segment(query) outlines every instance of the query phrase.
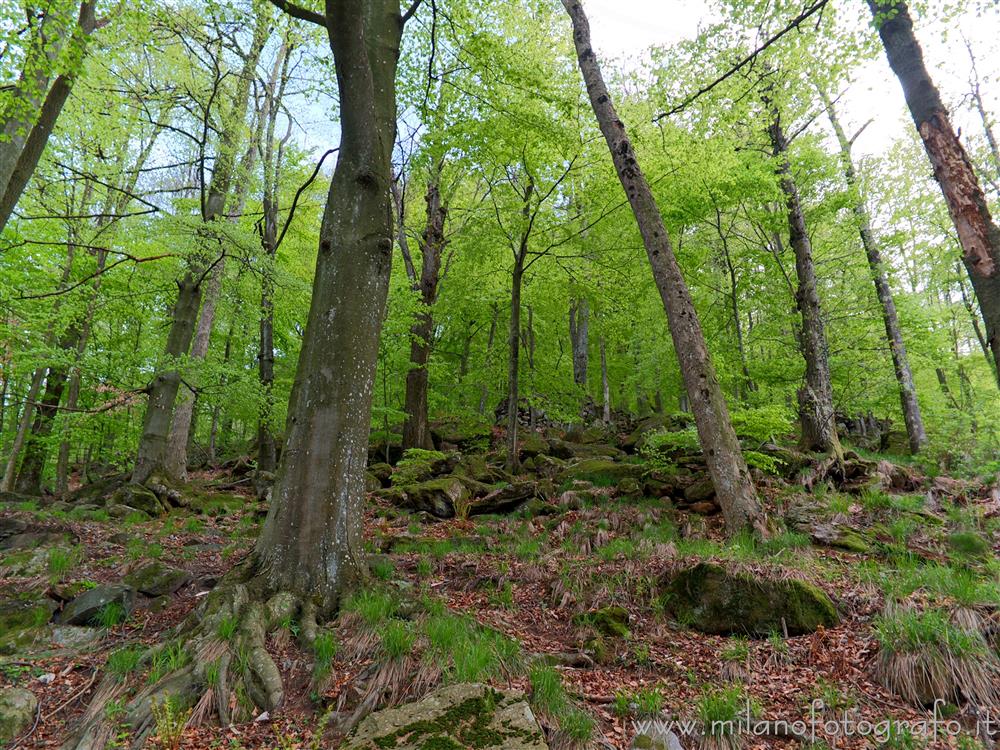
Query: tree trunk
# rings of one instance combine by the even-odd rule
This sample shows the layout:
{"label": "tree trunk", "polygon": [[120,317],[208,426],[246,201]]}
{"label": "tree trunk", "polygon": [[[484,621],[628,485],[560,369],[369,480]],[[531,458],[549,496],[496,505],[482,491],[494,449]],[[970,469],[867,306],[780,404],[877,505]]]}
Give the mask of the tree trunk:
{"label": "tree trunk", "polygon": [[727,406],[713,367],[695,308],[675,256],[662,218],[649,185],[642,172],[624,126],[612,103],[591,44],[589,23],[579,0],[561,0],[572,20],[578,60],[596,118],[610,150],[620,180],[630,203],[642,236],[654,278],[664,306],[687,392],[690,397],[702,449],[729,533],[754,526],[764,533],[764,517],[741,452],[741,447],[731,424]]}
{"label": "tree trunk", "polygon": [[517,446],[518,424],[520,337],[521,297],[523,273],[523,259],[519,256],[515,261],[512,274],[511,299],[511,307],[508,336],[509,353],[508,357],[507,402],[506,470],[514,474],[519,468],[519,463]]}
{"label": "tree trunk", "polygon": [[876,292],[882,311],[884,325],[899,389],[901,405],[911,453],[917,454],[927,442],[927,438],[916,393],[913,379],[894,301],[879,249],[872,230],[870,217],[853,162],[851,155],[851,143],[840,124],[833,103],[822,89],[821,94],[830,120],[840,146],[846,182],[849,188],[857,193],[853,211],[857,220],[860,238],[866,254]]}
{"label": "tree trunk", "polygon": [[[237,152],[241,133],[243,129],[256,62],[267,36],[267,23],[263,14],[259,14],[254,33],[252,49],[246,60],[234,95],[232,109],[227,113],[216,160],[202,210],[203,231],[197,237],[200,246],[189,261],[188,269],[180,282],[165,351],[165,369],[157,373],[150,386],[148,402],[132,480],[141,484],[155,474],[162,474],[165,479],[179,479],[178,458],[170,459],[170,436],[181,375],[176,361],[188,353],[199,317],[205,276],[222,264],[223,256],[210,263],[211,249],[218,241],[210,227],[222,215],[235,177]],[[188,414],[182,444],[185,448],[190,418]]]}
{"label": "tree trunk", "polygon": [[[495,302],[492,307],[492,316],[490,325],[485,353],[485,368],[488,378],[489,367],[492,357],[491,357],[494,345],[499,313],[499,308]],[[485,414],[489,396],[489,387],[487,382],[484,382],[481,388],[480,397],[477,413],[481,416]]]}
{"label": "tree trunk", "polygon": [[443,206],[437,181],[440,171],[440,165],[428,185],[426,194],[427,218],[421,244],[421,275],[417,285],[420,293],[421,308],[410,331],[411,335],[410,368],[407,374],[405,392],[404,409],[407,414],[403,427],[402,442],[403,449],[413,448],[434,449],[429,427],[428,402],[429,379],[427,370],[433,333],[432,308],[437,298],[442,253],[446,243],[444,231],[447,208]]}
{"label": "tree trunk", "polygon": [[3,477],[0,481],[0,491],[8,492],[13,489],[21,451],[27,436],[34,405],[41,387],[45,374],[45,368],[38,368],[34,372],[30,386],[25,398],[25,403],[23,407],[17,429],[7,460]]}
{"label": "tree trunk", "polygon": [[343,590],[357,581],[365,569],[361,530],[372,394],[381,325],[384,318],[392,254],[390,184],[396,117],[395,80],[402,26],[398,0],[345,0],[327,4],[326,24],[336,72],[340,99],[340,149],[323,217],[310,312],[289,409],[287,436],[268,514],[251,558],[252,585],[261,593],[287,591],[303,596],[323,613],[334,610]]}
{"label": "tree trunk", "polygon": [[586,299],[573,300],[570,304],[569,319],[574,384],[586,388],[587,380],[588,356],[589,306]]}
{"label": "tree trunk", "polygon": [[962,247],[962,258],[979,301],[993,358],[1000,373],[1000,231],[993,220],[984,194],[967,153],[953,129],[946,109],[924,63],[922,52],[913,32],[912,22],[906,3],[881,0],[868,0],[891,68],[899,79],[911,114],[945,199]]}
{"label": "tree trunk", "polygon": [[[58,76],[46,95],[36,121],[19,149],[8,173],[6,154],[0,176],[0,233],[4,229],[23,191],[35,170],[62,109],[72,89],[77,70]],[[80,50],[75,64],[79,67],[86,50],[86,40],[96,27],[95,6],[93,0],[85,0],[81,5],[77,25],[80,35]],[[5,145],[13,146],[16,141]]]}
{"label": "tree trunk", "polygon": [[774,155],[778,160],[778,170],[781,188],[785,196],[790,243],[795,254],[797,281],[796,301],[801,317],[802,327],[798,338],[805,365],[805,383],[798,393],[802,445],[805,449],[825,452],[843,458],[843,451],[837,433],[827,346],[810,239],[808,235],[798,190],[793,177],[787,154],[788,143],[782,127],[779,114],[773,110],[774,119],[768,129]]}
{"label": "tree trunk", "polygon": [[600,342],[601,379],[602,389],[602,397],[603,401],[602,416],[604,422],[607,423],[611,421],[611,413],[610,392],[606,354],[606,345],[604,337],[601,335]]}

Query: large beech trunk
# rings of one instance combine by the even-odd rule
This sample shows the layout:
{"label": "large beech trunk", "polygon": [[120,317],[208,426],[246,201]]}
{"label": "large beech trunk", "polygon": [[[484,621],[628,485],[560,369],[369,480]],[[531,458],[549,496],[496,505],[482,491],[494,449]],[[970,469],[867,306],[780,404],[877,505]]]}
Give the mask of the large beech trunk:
{"label": "large beech trunk", "polygon": [[788,159],[788,143],[776,110],[769,131],[774,156],[778,159],[778,171],[781,188],[785,196],[790,243],[795,254],[797,282],[796,301],[801,317],[799,344],[805,363],[805,382],[798,392],[801,441],[804,449],[827,452],[842,458],[843,451],[837,433],[828,353],[811,245],[798,191]]}
{"label": "large beech trunk", "polygon": [[407,373],[404,406],[407,416],[403,425],[402,444],[403,449],[411,448],[434,449],[429,427],[428,404],[429,377],[427,367],[430,355],[433,330],[433,318],[432,309],[437,299],[442,253],[446,243],[444,232],[447,209],[442,203],[436,177],[428,185],[426,194],[427,212],[426,224],[420,245],[422,258],[420,280],[415,284],[420,294],[421,308],[411,329],[410,369]]}
{"label": "large beech trunk", "polygon": [[963,251],[963,261],[977,296],[986,327],[986,335],[997,369],[1000,374],[1000,230],[994,222],[973,166],[950,121],[948,113],[926,68],[921,49],[913,32],[913,26],[906,2],[868,1],[891,68],[899,79],[911,114],[945,199]]}
{"label": "large beech trunk", "polygon": [[335,609],[343,589],[355,583],[364,570],[361,529],[373,383],[378,353],[378,341],[386,306],[392,252],[390,186],[396,116],[395,77],[403,25],[398,0],[341,0],[327,3],[326,25],[336,70],[340,105],[340,148],[323,218],[310,312],[289,407],[287,436],[267,517],[250,561],[251,586],[262,592],[289,591],[309,600],[325,613]]}
{"label": "large beech trunk", "polygon": [[[879,247],[872,230],[870,217],[863,194],[857,192],[854,211],[862,244],[866,254],[876,292],[882,311],[883,320],[900,394],[900,399],[911,452],[917,454],[927,441],[915,387],[893,297]],[[847,184],[853,191],[861,191],[851,154],[851,143],[844,131],[838,118],[832,101],[821,91],[827,112],[841,149],[841,155]]]}
{"label": "large beech trunk", "polygon": [[591,44],[589,23],[579,0],[561,0],[573,23],[575,45],[579,63],[597,121],[610,149],[617,173],[631,205],[644,242],[654,279],[662,299],[686,388],[694,415],[701,446],[730,534],[752,526],[764,530],[763,513],[750,478],[708,350],[694,305],[673,251],[665,226],[651,190],[639,166],[635,152],[611,100]]}

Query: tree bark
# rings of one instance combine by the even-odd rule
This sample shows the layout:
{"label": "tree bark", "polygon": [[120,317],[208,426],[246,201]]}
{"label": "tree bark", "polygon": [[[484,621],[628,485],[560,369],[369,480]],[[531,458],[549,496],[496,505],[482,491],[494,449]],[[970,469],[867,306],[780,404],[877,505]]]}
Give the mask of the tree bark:
{"label": "tree bark", "polygon": [[33,412],[33,406],[37,398],[45,376],[45,368],[38,368],[34,372],[30,386],[25,398],[25,403],[18,424],[18,428],[8,455],[3,477],[0,481],[0,491],[8,492],[13,489],[17,471],[19,458],[31,424],[31,416]]}
{"label": "tree bark", "polygon": [[[170,460],[170,436],[177,396],[182,379],[177,360],[188,354],[199,316],[205,278],[222,263],[224,255],[210,263],[211,248],[218,244],[210,226],[222,215],[235,177],[237,152],[247,110],[250,88],[259,55],[267,36],[267,25],[263,17],[259,15],[254,34],[253,48],[244,65],[234,94],[232,108],[227,114],[214,167],[202,210],[203,230],[197,238],[199,245],[188,262],[188,269],[178,284],[178,295],[166,344],[164,362],[149,388],[149,396],[132,481],[142,484],[155,474],[165,479],[180,479],[177,458]],[[183,445],[186,464],[187,431],[190,420],[188,416]]]}
{"label": "tree bark", "polygon": [[574,38],[579,64],[596,118],[610,150],[620,180],[630,203],[644,242],[654,279],[661,296],[687,392],[691,401],[701,446],[729,534],[751,527],[765,533],[763,512],[750,478],[706,344],[694,305],[673,251],[663,220],[649,185],[642,172],[624,126],[613,106],[591,43],[589,23],[579,0],[561,0],[573,23]]}
{"label": "tree bark", "polygon": [[870,215],[857,176],[851,154],[851,145],[837,116],[833,103],[824,91],[820,90],[828,116],[840,146],[845,179],[850,190],[856,191],[854,211],[862,244],[866,254],[876,292],[882,311],[883,320],[900,395],[901,405],[911,453],[917,454],[928,441],[922,419],[921,412],[893,297],[881,256],[880,250],[871,227]]}
{"label": "tree bark", "polygon": [[986,334],[998,372],[1000,372],[1000,230],[994,222],[983,191],[969,157],[952,127],[948,113],[926,68],[921,49],[913,32],[913,25],[906,3],[898,1],[868,0],[890,66],[900,81],[907,104],[932,166],[957,232],[963,253],[962,258],[979,302],[985,324]]}
{"label": "tree bark", "polygon": [[519,421],[518,417],[519,385],[521,297],[523,274],[523,258],[519,255],[515,260],[511,281],[511,308],[508,333],[508,368],[506,456],[506,470],[512,473],[516,472],[520,466],[517,447]]}
{"label": "tree bark", "polygon": [[[74,70],[58,76],[46,94],[37,118],[20,148],[15,150],[16,156],[10,163],[7,154],[3,154],[0,177],[0,233],[4,229],[23,191],[35,170],[62,109],[70,94],[78,71]],[[96,27],[95,4],[92,0],[85,0],[81,5],[76,28],[80,33],[80,49],[75,63],[78,68],[86,51],[86,40]],[[21,136],[17,136],[6,146],[16,146]]]}
{"label": "tree bark", "polygon": [[[495,302],[492,306],[492,314],[485,353],[485,368],[488,373],[491,362],[499,314],[499,308]],[[484,382],[481,387],[480,398],[477,411],[480,416],[485,414],[489,396],[489,389],[488,382]]]}
{"label": "tree bark", "polygon": [[601,379],[602,387],[602,397],[603,401],[602,416],[604,422],[609,423],[611,419],[610,389],[608,375],[605,338],[601,335],[600,342]]}
{"label": "tree bark", "polygon": [[837,432],[827,345],[810,239],[808,235],[800,198],[788,158],[788,144],[778,112],[772,108],[773,118],[769,131],[773,154],[779,162],[777,167],[781,189],[785,196],[790,243],[795,254],[797,282],[796,301],[801,317],[802,326],[799,337],[799,344],[805,363],[805,382],[798,392],[799,412],[802,445],[805,449],[825,452],[843,458],[843,451]]}
{"label": "tree bark", "polygon": [[570,304],[569,321],[572,356],[574,384],[586,388],[587,380],[588,358],[589,310],[587,299],[573,299]]}
{"label": "tree bark", "polygon": [[413,448],[434,449],[429,428],[428,401],[429,380],[427,367],[430,355],[433,332],[433,317],[432,310],[437,298],[442,254],[446,244],[444,233],[447,207],[442,205],[438,181],[442,165],[438,165],[427,187],[426,200],[427,207],[426,224],[420,245],[422,258],[420,278],[416,285],[420,295],[421,308],[411,329],[410,369],[407,374],[405,391],[404,408],[407,414],[403,427],[402,444],[403,449]]}
{"label": "tree bark", "polygon": [[337,77],[340,106],[340,148],[323,218],[311,306],[289,409],[287,436],[268,513],[250,561],[251,583],[261,594],[284,590],[300,595],[327,614],[335,609],[343,590],[357,582],[365,569],[361,529],[373,383],[378,353],[378,340],[385,312],[392,254],[391,160],[396,124],[395,79],[403,23],[398,0],[342,0],[327,3],[326,25]]}

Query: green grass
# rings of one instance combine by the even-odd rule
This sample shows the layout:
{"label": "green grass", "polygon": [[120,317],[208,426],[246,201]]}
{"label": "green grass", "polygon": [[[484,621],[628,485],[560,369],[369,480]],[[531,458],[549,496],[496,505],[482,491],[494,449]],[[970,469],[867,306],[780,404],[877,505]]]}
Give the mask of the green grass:
{"label": "green grass", "polygon": [[71,568],[77,563],[81,556],[79,547],[68,549],[60,547],[55,547],[50,550],[48,555],[47,564],[48,571],[51,579],[56,582],[60,581]]}
{"label": "green grass", "polygon": [[343,611],[357,614],[368,626],[373,627],[393,617],[398,610],[399,604],[398,600],[392,593],[377,589],[367,589],[350,595],[343,605]]}
{"label": "green grass", "polygon": [[396,570],[391,560],[380,557],[373,560],[370,565],[371,573],[378,579],[384,581],[389,581],[395,576]]}
{"label": "green grass", "polygon": [[500,676],[506,672],[516,672],[520,670],[521,656],[519,643],[497,632],[483,627],[470,618],[453,614],[438,605],[423,622],[422,627],[427,643],[427,657],[442,665],[448,681],[458,682],[479,682]]}
{"label": "green grass", "polygon": [[324,676],[329,673],[332,667],[332,662],[337,652],[337,643],[332,633],[328,631],[322,631],[317,635],[313,644],[314,662],[314,674],[319,677]]}
{"label": "green grass", "polygon": [[229,616],[223,618],[218,625],[217,633],[220,640],[226,641],[230,641],[235,634],[238,626],[238,620],[233,616]]}
{"label": "green grass", "polygon": [[153,654],[148,679],[150,684],[154,684],[168,674],[184,667],[190,660],[190,656],[181,643],[173,642],[168,644]]}
{"label": "green grass", "polygon": [[113,601],[104,605],[93,617],[93,622],[103,628],[111,628],[120,624],[126,620],[128,614],[123,603],[117,601]]}
{"label": "green grass", "polygon": [[390,620],[381,627],[381,646],[383,654],[390,660],[398,660],[410,654],[414,648],[415,637],[407,622],[397,620]]}
{"label": "green grass", "polygon": [[529,682],[531,689],[531,704],[540,712],[554,718],[561,732],[569,739],[578,744],[585,744],[592,735],[595,723],[592,717],[573,703],[566,692],[560,674],[550,666],[535,665],[529,672]]}
{"label": "green grass", "polygon": [[750,655],[750,648],[748,640],[745,638],[737,636],[729,639],[720,652],[720,658],[725,661],[732,662],[746,662]]}
{"label": "green grass", "polygon": [[701,722],[706,736],[722,737],[738,733],[739,729],[738,723],[745,710],[746,698],[743,689],[737,686],[730,686],[721,688],[705,688],[696,701],[695,706],[697,717]]}
{"label": "green grass", "polygon": [[882,650],[891,653],[918,653],[927,648],[934,647],[945,648],[952,656],[959,657],[967,656],[974,657],[983,655],[989,650],[983,639],[976,634],[970,634],[952,624],[946,613],[934,609],[923,611],[905,609],[874,619],[874,630]]}
{"label": "green grass", "polygon": [[123,678],[137,669],[141,661],[144,651],[141,647],[124,647],[113,652],[109,655],[104,668],[110,673],[120,678]]}

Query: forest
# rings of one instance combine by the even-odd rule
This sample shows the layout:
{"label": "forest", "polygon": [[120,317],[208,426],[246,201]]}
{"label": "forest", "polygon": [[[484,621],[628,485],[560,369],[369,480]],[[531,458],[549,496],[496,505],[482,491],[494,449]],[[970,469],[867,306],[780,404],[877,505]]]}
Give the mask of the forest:
{"label": "forest", "polygon": [[1000,747],[1000,225],[1000,7],[992,0],[55,0],[3,0],[0,4],[0,748],[206,750],[560,750],[993,749]]}

